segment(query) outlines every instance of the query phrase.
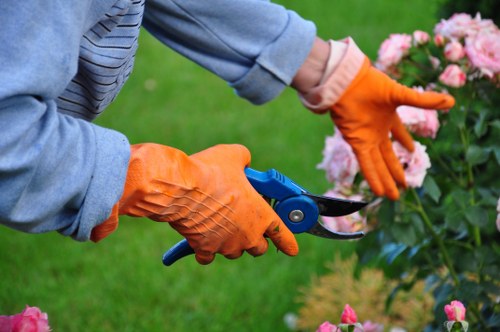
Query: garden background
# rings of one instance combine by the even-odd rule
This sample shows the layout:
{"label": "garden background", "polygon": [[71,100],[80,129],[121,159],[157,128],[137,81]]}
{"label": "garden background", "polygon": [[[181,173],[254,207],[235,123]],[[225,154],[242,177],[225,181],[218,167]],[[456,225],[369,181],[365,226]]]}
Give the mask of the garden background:
{"label": "garden background", "polygon": [[[245,255],[240,259],[231,261],[219,256],[210,266],[199,266],[191,256],[167,268],[160,263],[163,252],[179,240],[180,236],[166,225],[138,219],[123,219],[117,232],[99,244],[79,243],[55,233],[36,235],[21,234],[2,227],[0,233],[0,315],[19,313],[26,304],[39,307],[49,315],[49,322],[54,331],[230,331],[289,331],[283,320],[285,314],[297,312],[301,306],[301,291],[326,272],[339,253],[346,257],[354,251],[355,243],[330,241],[306,235],[297,235],[301,252],[293,259],[270,249],[266,256],[255,258]],[[121,131],[129,137],[131,143],[154,142],[170,145],[192,153],[220,143],[242,143],[253,152],[252,167],[262,170],[274,167],[318,195],[329,189],[324,173],[316,168],[322,157],[324,138],[333,131],[329,117],[313,115],[302,107],[293,91],[285,91],[281,97],[264,106],[255,106],[236,97],[230,88],[222,81],[161,45],[146,32],[142,31],[134,72],[116,101],[96,123]],[[391,32],[410,33],[417,29],[430,31],[438,20],[439,0],[417,0],[403,3],[389,0],[313,1],[279,0],[282,4],[317,23],[319,37],[337,39],[350,35],[371,59],[375,59],[378,46]]]}

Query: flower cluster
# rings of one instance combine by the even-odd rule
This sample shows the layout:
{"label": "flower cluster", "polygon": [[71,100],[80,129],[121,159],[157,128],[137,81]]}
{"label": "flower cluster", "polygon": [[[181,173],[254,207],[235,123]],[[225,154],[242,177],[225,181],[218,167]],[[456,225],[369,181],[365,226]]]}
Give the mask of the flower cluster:
{"label": "flower cluster", "polygon": [[341,323],[337,325],[333,324],[328,321],[323,322],[317,329],[316,332],[335,332],[339,331],[344,332],[344,331],[355,332],[384,332],[384,326],[370,321],[367,321],[362,324],[358,322],[357,315],[353,308],[346,304],[343,311],[341,315]]}
{"label": "flower cluster", "polygon": [[27,306],[21,313],[10,316],[0,316],[0,332],[49,332],[50,328],[48,322],[48,314],[41,312],[40,308]]}
{"label": "flower cluster", "polygon": [[[335,325],[328,321],[323,322],[317,329],[316,332],[335,332],[339,331],[368,332],[384,332],[384,325],[379,324],[368,321],[362,324],[358,323],[357,313],[347,303],[341,315],[341,324]],[[465,320],[466,308],[460,301],[454,300],[444,306],[444,311],[448,320],[443,324],[448,332],[467,332],[468,328],[468,322]],[[391,331],[407,331],[398,327],[391,328]]]}
{"label": "flower cluster", "polygon": [[[500,29],[490,20],[481,19],[479,14],[474,18],[467,14],[461,13],[453,15],[449,20],[443,20],[435,26],[433,42],[438,47],[442,48],[442,57],[429,54],[428,60],[434,69],[441,67],[441,61],[445,60],[445,65],[439,76],[439,81],[448,87],[457,88],[464,86],[468,78],[472,79],[480,77],[485,77],[495,82],[499,82],[500,70]],[[412,50],[412,46],[417,48],[428,44],[432,38],[425,32],[418,30],[411,35],[407,34],[392,34],[382,44],[378,52],[378,58],[375,65],[381,70],[396,78],[400,78],[402,68],[398,65],[409,56]]]}
{"label": "flower cluster", "polygon": [[[372,202],[359,213],[337,219],[324,218],[323,223],[329,228],[346,231],[355,231],[362,227],[367,234],[363,240],[357,242],[356,250],[361,262],[376,263],[390,278],[400,278],[401,289],[408,287],[401,277],[419,271],[414,278],[427,281],[437,304],[465,296],[472,316],[468,319],[472,330],[487,331],[500,327],[500,322],[493,319],[498,305],[496,294],[500,292],[498,277],[500,266],[497,250],[500,227],[500,179],[496,174],[500,165],[500,120],[497,113],[500,102],[500,29],[490,20],[468,14],[458,13],[436,24],[431,34],[420,30],[408,34],[394,33],[381,43],[375,66],[402,84],[423,91],[437,91],[451,94],[457,102],[452,110],[440,111],[401,106],[396,110],[402,122],[415,139],[415,151],[410,153],[397,143],[393,143],[394,152],[403,167],[408,186],[401,194],[399,201],[376,200],[360,174],[359,167],[350,149],[336,129],[334,135],[326,139],[322,162],[317,167],[326,171],[328,181],[334,184],[328,195]],[[449,331],[457,330],[458,326],[451,320],[446,323]],[[465,289],[476,289],[476,293],[466,292]],[[460,323],[462,331],[468,324]]]}

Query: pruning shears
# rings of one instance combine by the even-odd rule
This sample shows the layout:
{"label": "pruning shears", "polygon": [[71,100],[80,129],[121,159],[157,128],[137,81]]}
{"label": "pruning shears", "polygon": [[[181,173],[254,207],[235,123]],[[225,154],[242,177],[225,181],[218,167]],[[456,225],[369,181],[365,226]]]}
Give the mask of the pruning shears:
{"label": "pruning shears", "polygon": [[[318,220],[319,216],[327,216],[331,217],[347,215],[358,211],[368,204],[365,202],[348,200],[316,195],[312,194],[275,169],[270,169],[264,172],[259,171],[246,167],[245,172],[247,178],[256,191],[260,193],[264,198],[268,200],[275,211],[289,229],[296,234],[305,232],[317,236],[330,239],[341,240],[358,239],[364,236],[363,232],[358,232],[348,233],[331,231],[323,227]],[[195,253],[185,238],[163,254],[163,264],[169,266],[178,260],[186,256]]]}

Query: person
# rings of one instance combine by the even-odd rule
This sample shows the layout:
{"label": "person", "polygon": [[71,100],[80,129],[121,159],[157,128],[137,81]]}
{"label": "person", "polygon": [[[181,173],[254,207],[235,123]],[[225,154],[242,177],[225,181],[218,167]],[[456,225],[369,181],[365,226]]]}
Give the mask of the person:
{"label": "person", "polygon": [[225,80],[238,96],[258,105],[277,98],[287,86],[298,91],[299,99],[306,108],[316,113],[328,113],[356,154],[368,183],[377,195],[398,199],[398,186],[405,186],[404,173],[391,148],[391,139],[398,140],[411,151],[414,143],[394,111],[397,106],[403,104],[436,109],[450,108],[454,102],[450,96],[429,92],[420,93],[398,84],[374,68],[352,39],[326,41],[317,36],[315,25],[293,11],[267,1],[249,0],[236,1],[226,0],[98,0],[70,1],[2,0],[0,4],[0,136],[0,219],[2,225],[30,233],[56,231],[80,241],[104,239],[117,228],[120,214],[145,218],[168,223],[188,240],[199,263],[208,265],[218,253],[230,259],[239,258],[245,251],[254,256],[263,255],[268,248],[267,235],[280,251],[292,256],[298,254],[298,245],[294,237],[268,204],[251,186],[244,175],[244,168],[250,164],[250,152],[242,145],[218,145],[191,155],[169,146],[154,143],[130,144],[125,135],[91,123],[115,98],[132,71],[141,25],[166,45]]}

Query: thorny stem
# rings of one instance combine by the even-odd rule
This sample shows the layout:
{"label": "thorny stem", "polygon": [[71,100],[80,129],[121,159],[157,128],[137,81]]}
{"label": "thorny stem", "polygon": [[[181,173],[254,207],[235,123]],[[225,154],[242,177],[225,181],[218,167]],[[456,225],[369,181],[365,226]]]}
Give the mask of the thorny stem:
{"label": "thorny stem", "polygon": [[442,255],[444,264],[446,265],[453,280],[455,286],[458,286],[460,282],[457,274],[454,268],[448,252],[442,238],[440,237],[434,229],[432,223],[426,213],[422,205],[419,197],[415,190],[412,188],[410,188],[416,202],[416,211],[419,213],[423,220],[425,225],[429,231],[432,237],[437,244]]}

